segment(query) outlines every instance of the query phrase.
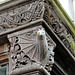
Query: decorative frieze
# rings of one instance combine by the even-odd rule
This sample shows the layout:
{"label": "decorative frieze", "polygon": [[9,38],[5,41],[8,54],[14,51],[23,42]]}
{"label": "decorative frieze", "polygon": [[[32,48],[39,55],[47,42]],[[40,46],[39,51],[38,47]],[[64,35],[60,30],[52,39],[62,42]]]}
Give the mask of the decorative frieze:
{"label": "decorative frieze", "polygon": [[18,32],[8,35],[8,39],[9,39],[11,45],[10,49],[10,53],[9,53],[10,55],[9,60],[10,64],[9,68],[11,72],[12,71],[18,68],[22,68],[23,66],[27,66],[32,65],[36,63],[39,64],[45,68],[49,71],[50,71],[54,63],[54,53],[53,51],[56,45],[55,44],[49,36],[42,27],[36,27],[28,29]]}
{"label": "decorative frieze", "polygon": [[[22,4],[19,6],[20,5],[13,7],[13,8],[6,11],[0,14],[0,32],[8,31],[8,30],[16,28],[19,26],[19,27],[23,25],[25,26],[27,24],[31,22],[35,21],[39,19],[44,19],[56,34],[61,40],[68,49],[70,49],[70,50],[74,55],[74,48],[73,44],[75,44],[74,41],[73,35],[72,37],[70,30],[69,32],[68,29],[66,26],[61,20],[55,11],[51,4],[48,0],[40,0],[36,1],[38,0],[34,1],[30,3],[30,2],[26,4],[27,3]],[[71,38],[71,42],[70,40]]]}
{"label": "decorative frieze", "polygon": [[[56,45],[53,40],[50,38],[53,37],[54,40],[61,42],[61,45],[63,45],[68,50],[69,49],[72,52],[74,53],[73,50],[75,47],[74,45],[75,45],[74,39],[72,33],[68,30],[70,28],[66,27],[66,25],[61,20],[55,11],[52,5],[49,0],[31,0],[30,2],[29,0],[25,0],[24,2],[26,3],[20,3],[20,5],[17,3],[17,5],[13,7],[11,7],[8,9],[1,12],[0,12],[0,36],[1,36],[0,40],[2,40],[3,43],[4,38],[6,38],[5,40],[7,39],[7,40],[10,40],[6,42],[10,43],[10,48],[9,48],[9,75],[50,75],[50,72],[52,70],[52,67],[54,63],[54,53],[53,50],[55,49]],[[52,36],[50,37],[49,32],[51,32]],[[60,56],[63,56],[63,55],[61,55],[61,52],[60,55],[58,54],[58,57]],[[65,52],[67,51],[61,51],[66,54]],[[57,47],[56,49],[61,49]],[[45,27],[45,29],[43,27]],[[48,30],[46,28],[48,28]],[[47,30],[47,32],[45,30]],[[3,36],[5,37],[3,38]],[[7,37],[9,38],[7,39]],[[49,29],[49,32],[48,32]],[[60,51],[57,51],[60,52]],[[58,58],[56,57],[59,60]],[[6,49],[5,50],[6,51]]]}
{"label": "decorative frieze", "polygon": [[34,2],[28,4],[24,4],[16,7],[17,8],[13,8],[9,10],[8,10],[5,12],[1,14],[0,15],[0,32],[5,31],[11,28],[14,28],[18,26],[24,25],[31,22],[32,21],[34,21],[41,18],[43,16],[44,10],[44,6],[43,2],[38,1],[34,1]]}
{"label": "decorative frieze", "polygon": [[44,19],[52,29],[55,33],[60,39],[63,43],[73,54],[75,57],[75,48],[74,50],[75,45],[74,47],[75,44],[73,36],[68,28],[67,26],[66,28],[66,26],[59,17],[53,8],[48,1],[45,3],[45,8]]}

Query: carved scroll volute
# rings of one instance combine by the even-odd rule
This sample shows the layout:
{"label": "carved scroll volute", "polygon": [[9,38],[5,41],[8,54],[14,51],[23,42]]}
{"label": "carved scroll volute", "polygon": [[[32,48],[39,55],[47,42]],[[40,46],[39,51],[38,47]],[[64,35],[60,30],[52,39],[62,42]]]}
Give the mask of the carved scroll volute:
{"label": "carved scroll volute", "polygon": [[11,48],[10,46],[9,61],[9,67],[10,71],[12,71],[18,68],[22,68],[23,66],[27,66],[32,65],[36,63],[41,65],[49,71],[50,71],[52,64],[53,66],[54,60],[54,53],[53,51],[56,45],[55,44],[50,37],[46,34],[44,29],[41,27],[34,27],[34,28],[23,30],[25,31],[21,31],[8,35],[8,37],[10,42]]}

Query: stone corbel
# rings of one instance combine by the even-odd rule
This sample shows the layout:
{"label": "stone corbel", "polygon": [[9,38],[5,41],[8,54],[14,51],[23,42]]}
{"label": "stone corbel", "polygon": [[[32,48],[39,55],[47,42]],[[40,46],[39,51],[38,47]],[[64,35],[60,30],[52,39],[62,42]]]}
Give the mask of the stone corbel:
{"label": "stone corbel", "polygon": [[[21,75],[24,74],[30,73],[30,75],[36,74],[36,75],[40,75],[38,74],[42,73],[44,75],[45,72],[45,75],[50,75],[50,72],[54,63],[54,53],[53,51],[56,45],[50,37],[45,31],[43,28],[44,27],[39,26],[37,27],[35,27],[28,29],[16,32],[8,35],[8,37],[10,44],[9,60],[9,69],[10,75],[12,75],[17,74],[17,75],[21,73]],[[37,74],[36,72],[36,70],[37,72],[41,72]],[[25,70],[22,69],[24,68]],[[35,65],[37,66],[34,66]],[[33,71],[33,74],[32,73]]]}

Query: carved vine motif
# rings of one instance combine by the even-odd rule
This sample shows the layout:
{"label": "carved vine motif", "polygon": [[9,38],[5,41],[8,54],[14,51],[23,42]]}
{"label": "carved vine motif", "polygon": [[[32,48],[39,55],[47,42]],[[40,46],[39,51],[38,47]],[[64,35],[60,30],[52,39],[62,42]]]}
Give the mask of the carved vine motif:
{"label": "carved vine motif", "polygon": [[42,15],[44,10],[43,9],[43,3],[38,1],[36,1],[30,4],[19,6],[18,7],[3,13],[0,15],[0,32],[7,29],[16,27],[30,22],[38,19],[41,18]]}
{"label": "carved vine motif", "polygon": [[39,30],[41,29],[37,30],[33,30],[28,32],[22,33],[24,34],[19,35],[9,38],[11,45],[11,51],[10,49],[11,57],[11,61],[13,62],[11,62],[13,66],[12,70],[17,69],[15,68],[19,68],[25,65],[25,66],[30,65],[34,64],[32,63],[37,63],[44,66],[48,71],[50,71],[52,66],[54,63],[54,52],[53,51],[55,47],[55,45],[51,38],[47,35],[45,35],[45,31],[43,30]]}
{"label": "carved vine motif", "polygon": [[[45,3],[45,11],[44,18],[46,21],[50,26],[53,30],[58,36],[67,48],[70,49],[71,52],[74,53],[73,51],[72,42],[73,41],[74,41],[73,37],[72,36],[63,23],[62,21],[61,23],[61,21],[54,11],[55,10],[51,7],[48,7],[50,6]],[[72,38],[72,41],[71,40]],[[75,42],[73,42],[73,43],[74,43]]]}

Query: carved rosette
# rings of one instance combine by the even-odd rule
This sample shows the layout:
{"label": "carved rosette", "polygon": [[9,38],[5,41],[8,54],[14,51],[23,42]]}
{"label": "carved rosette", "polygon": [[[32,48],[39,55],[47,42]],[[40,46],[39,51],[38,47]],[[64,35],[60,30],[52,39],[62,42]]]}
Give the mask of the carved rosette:
{"label": "carved rosette", "polygon": [[35,28],[28,29],[18,32],[8,35],[9,40],[11,45],[10,49],[9,58],[9,62],[10,66],[9,67],[10,71],[12,71],[18,68],[23,68],[21,67],[26,66],[33,65],[35,63],[39,64],[45,68],[49,71],[50,71],[54,63],[54,53],[53,51],[56,45],[55,44],[52,40],[47,33],[46,34],[44,28],[42,31],[42,27],[33,27]]}

